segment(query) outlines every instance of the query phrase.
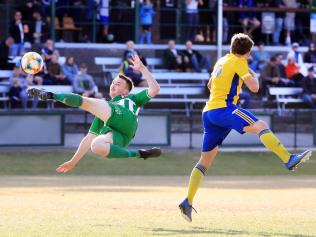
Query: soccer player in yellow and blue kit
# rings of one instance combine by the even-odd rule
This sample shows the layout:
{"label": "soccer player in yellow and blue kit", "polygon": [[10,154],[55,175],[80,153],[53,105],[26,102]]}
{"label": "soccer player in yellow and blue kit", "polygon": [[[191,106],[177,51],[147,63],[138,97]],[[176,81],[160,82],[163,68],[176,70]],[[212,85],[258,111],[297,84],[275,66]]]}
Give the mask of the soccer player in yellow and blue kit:
{"label": "soccer player in yellow and blue kit", "polygon": [[264,121],[257,119],[252,113],[237,106],[238,98],[243,82],[252,92],[257,93],[259,89],[259,84],[257,76],[248,66],[247,59],[254,44],[250,37],[244,34],[240,33],[232,36],[230,53],[218,60],[214,67],[208,86],[210,90],[210,98],[205,107],[202,114],[204,133],[201,157],[199,161],[193,169],[190,178],[188,189],[187,197],[180,203],[179,207],[184,218],[191,223],[192,219],[192,205],[193,199],[202,180],[206,172],[210,167],[218,152],[218,148],[229,133],[233,129],[240,133],[254,133],[258,135],[261,141],[266,148],[276,154],[283,162],[287,169],[292,170],[300,163],[309,159],[312,152],[308,150],[300,154],[292,154],[283,146]]}

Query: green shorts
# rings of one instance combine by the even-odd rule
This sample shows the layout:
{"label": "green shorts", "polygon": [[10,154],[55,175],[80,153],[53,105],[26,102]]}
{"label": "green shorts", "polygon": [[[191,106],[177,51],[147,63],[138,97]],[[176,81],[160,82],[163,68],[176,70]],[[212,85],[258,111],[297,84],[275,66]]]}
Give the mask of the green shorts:
{"label": "green shorts", "polygon": [[106,124],[100,119],[96,117],[90,127],[89,132],[93,134],[98,135],[105,134],[112,131],[113,137],[113,143],[119,146],[124,147],[128,146],[135,135],[138,126],[137,117],[129,110],[121,106],[108,102],[112,110],[112,115],[108,120]]}

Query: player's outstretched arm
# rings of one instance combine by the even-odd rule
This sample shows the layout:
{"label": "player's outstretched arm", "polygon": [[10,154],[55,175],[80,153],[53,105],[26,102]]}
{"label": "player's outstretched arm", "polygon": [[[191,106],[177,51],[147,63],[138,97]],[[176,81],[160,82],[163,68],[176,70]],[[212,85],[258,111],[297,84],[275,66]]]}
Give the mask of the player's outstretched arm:
{"label": "player's outstretched arm", "polygon": [[82,140],[76,152],[73,156],[72,159],[60,165],[56,170],[57,172],[61,173],[65,173],[69,171],[75,167],[76,165],[88,151],[90,149],[92,141],[97,136],[91,133],[88,133]]}
{"label": "player's outstretched arm", "polygon": [[148,83],[148,94],[150,97],[154,97],[155,96],[159,93],[160,89],[160,87],[157,81],[156,80],[145,65],[143,64],[137,55],[134,55],[131,59],[132,64],[132,68],[141,72]]}
{"label": "player's outstretched arm", "polygon": [[259,83],[258,78],[255,72],[249,68],[249,69],[251,76],[246,78],[244,81],[244,82],[251,92],[256,93],[259,91]]}

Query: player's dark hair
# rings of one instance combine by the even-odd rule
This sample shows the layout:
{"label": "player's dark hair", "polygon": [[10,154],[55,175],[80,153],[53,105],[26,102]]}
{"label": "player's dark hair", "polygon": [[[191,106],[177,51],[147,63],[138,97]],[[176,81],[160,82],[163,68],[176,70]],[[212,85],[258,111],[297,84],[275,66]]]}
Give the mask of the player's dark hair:
{"label": "player's dark hair", "polygon": [[249,53],[254,44],[253,40],[247,35],[242,33],[238,33],[233,36],[231,40],[231,52],[234,54],[245,55],[243,54]]}
{"label": "player's dark hair", "polygon": [[132,79],[122,74],[117,75],[120,76],[118,77],[126,81],[128,86],[129,91],[131,91],[133,89],[134,85]]}

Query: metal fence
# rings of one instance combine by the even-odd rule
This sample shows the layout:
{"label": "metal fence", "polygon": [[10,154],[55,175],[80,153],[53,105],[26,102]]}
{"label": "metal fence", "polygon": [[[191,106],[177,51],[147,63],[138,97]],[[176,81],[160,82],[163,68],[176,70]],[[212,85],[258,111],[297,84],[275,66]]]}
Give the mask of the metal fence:
{"label": "metal fence", "polygon": [[[50,20],[50,31],[51,37],[57,41],[84,42],[125,42],[128,40],[133,40],[138,43],[142,29],[140,21],[140,2],[135,0],[133,4],[122,6],[118,5],[114,6],[110,5],[109,10],[108,34],[103,36],[102,31],[103,25],[99,17],[100,8],[96,5],[62,6],[52,0],[50,6],[42,6],[40,10],[46,18]],[[171,5],[162,4],[155,7],[155,14],[152,27],[152,39],[154,43],[159,43],[164,42],[169,39],[175,39],[177,43],[182,43],[188,39],[187,33],[191,26],[189,24],[187,20],[185,7],[183,2],[179,0],[179,3]],[[198,35],[197,39],[200,43],[215,44],[217,40],[217,8],[213,5],[212,7],[199,9],[199,19],[198,24],[194,27],[195,35]],[[239,20],[240,11],[246,11],[255,12],[261,22],[261,12],[280,12],[279,8],[255,8],[249,9],[245,8],[241,9],[237,7],[224,7],[223,29],[226,42],[232,34],[242,31],[241,24]],[[310,14],[313,10],[309,8],[303,9],[285,9],[281,11],[291,11],[296,12],[296,34],[303,38],[305,36],[310,37]],[[9,35],[9,28],[15,10],[22,6],[11,4],[9,1],[5,4],[0,4],[0,33],[4,36]],[[270,34],[262,34],[261,28],[254,33],[254,37],[261,40],[265,40],[269,45],[271,36]],[[71,17],[74,22],[74,28],[68,27],[64,28],[64,16]],[[24,24],[31,24],[31,21],[24,21]]]}

